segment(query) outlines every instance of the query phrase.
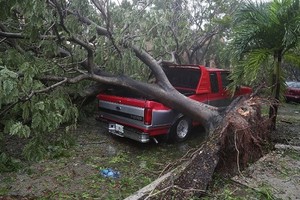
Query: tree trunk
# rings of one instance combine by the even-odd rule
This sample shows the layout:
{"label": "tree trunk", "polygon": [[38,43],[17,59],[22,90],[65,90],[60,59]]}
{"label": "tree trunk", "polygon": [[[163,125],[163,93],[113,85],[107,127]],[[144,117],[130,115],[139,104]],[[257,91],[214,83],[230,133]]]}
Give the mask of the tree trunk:
{"label": "tree trunk", "polygon": [[222,117],[220,112],[219,112],[218,108],[193,100],[185,96],[172,87],[164,84],[159,85],[155,84],[149,84],[134,80],[124,76],[115,78],[99,76],[95,74],[91,78],[92,80],[106,84],[124,87],[134,92],[146,97],[150,97],[158,100],[165,105],[178,111],[189,117],[194,120],[199,121],[203,124],[207,131],[211,131],[213,127],[220,122]]}
{"label": "tree trunk", "polygon": [[270,128],[271,130],[275,130],[276,128],[276,122],[278,110],[280,99],[280,77],[281,71],[280,73],[281,68],[282,56],[282,51],[276,51],[274,57],[275,62],[274,71],[272,77],[272,97],[274,98],[275,102],[276,103],[272,103],[269,109],[269,117],[271,120]]}
{"label": "tree trunk", "polygon": [[200,148],[190,154],[190,158],[175,169],[168,173],[162,178],[155,182],[155,187],[147,186],[125,200],[142,199],[191,199],[196,196],[196,198],[206,193],[207,188],[212,179],[212,176],[215,170],[231,172],[238,172],[250,162],[257,160],[263,153],[262,149],[263,144],[269,136],[269,132],[265,125],[269,120],[262,118],[260,108],[261,100],[253,98],[248,100],[240,99],[232,103],[223,121],[216,130],[205,142]]}

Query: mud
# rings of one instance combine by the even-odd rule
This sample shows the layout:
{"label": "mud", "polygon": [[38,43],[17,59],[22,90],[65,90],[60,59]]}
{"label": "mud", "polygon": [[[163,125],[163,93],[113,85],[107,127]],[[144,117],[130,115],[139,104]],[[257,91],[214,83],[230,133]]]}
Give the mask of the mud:
{"label": "mud", "polygon": [[[176,161],[189,151],[198,147],[205,138],[204,130],[195,130],[192,136],[187,142],[179,144],[168,144],[164,142],[157,144],[153,142],[146,144],[141,144],[128,139],[112,137],[106,130],[106,125],[91,118],[79,125],[75,133],[77,140],[77,145],[69,150],[69,156],[37,163],[26,163],[26,167],[17,172],[0,174],[0,199],[123,199],[152,181],[176,164]],[[268,199],[259,195],[262,189],[267,188],[272,198],[293,199],[300,199],[300,153],[292,150],[284,151],[273,150],[232,180],[230,184],[226,183],[216,184],[217,188],[212,187],[209,192],[209,199],[222,199],[226,197],[237,197],[243,199]],[[300,104],[284,104],[280,109],[278,120],[277,130],[272,136],[273,142],[300,146]],[[119,179],[108,179],[101,176],[98,171],[106,168],[112,168],[120,172],[121,176]],[[215,182],[222,182],[215,176]],[[248,193],[249,189],[254,192]]]}
{"label": "mud", "polygon": [[262,158],[253,165],[246,170],[242,175],[234,177],[233,180],[256,190],[259,190],[263,188],[268,188],[273,196],[278,199],[289,199],[291,200],[296,199],[300,199],[300,159],[296,159],[292,157],[287,153],[283,151],[273,151]]}
{"label": "mud", "polygon": [[[271,152],[261,158],[256,162],[248,167],[247,169],[240,174],[234,177],[230,183],[224,186],[217,194],[224,194],[231,190],[230,197],[241,197],[244,199],[286,199],[295,200],[300,199],[300,152],[294,149],[278,150],[271,146]],[[300,146],[300,104],[283,104],[280,108],[278,118],[276,131],[272,133],[272,139],[275,144],[283,144],[287,145]]]}

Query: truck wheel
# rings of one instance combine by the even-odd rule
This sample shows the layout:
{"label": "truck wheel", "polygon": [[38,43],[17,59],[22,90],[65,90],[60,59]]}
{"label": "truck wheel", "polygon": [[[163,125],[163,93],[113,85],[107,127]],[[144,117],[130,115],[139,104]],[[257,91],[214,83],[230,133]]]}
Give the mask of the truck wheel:
{"label": "truck wheel", "polygon": [[181,142],[186,140],[189,136],[191,131],[192,125],[192,124],[191,120],[186,117],[181,117],[181,118],[177,120],[175,124],[172,126],[169,135],[170,133],[170,138],[168,138],[172,141]]}

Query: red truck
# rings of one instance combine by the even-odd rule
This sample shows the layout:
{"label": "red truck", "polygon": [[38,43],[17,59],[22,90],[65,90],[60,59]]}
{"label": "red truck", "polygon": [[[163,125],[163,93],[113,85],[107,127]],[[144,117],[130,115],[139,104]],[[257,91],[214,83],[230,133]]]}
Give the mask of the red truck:
{"label": "red truck", "polygon": [[[114,89],[109,89],[97,95],[98,100],[99,116],[100,120],[108,122],[108,128],[109,132],[115,135],[132,139],[144,143],[149,142],[152,137],[157,142],[155,138],[160,135],[165,135],[172,140],[180,142],[187,139],[191,130],[192,126],[196,124],[190,119],[179,112],[166,106],[159,102],[154,100],[138,97],[123,89],[118,90]],[[225,89],[230,82],[228,78],[229,72],[228,70],[212,68],[208,68],[198,65],[175,65],[165,68],[165,72],[170,82],[178,91],[192,99],[201,102],[214,106],[221,107],[228,106],[236,96],[250,94],[253,90],[248,87],[239,87],[233,98]]]}

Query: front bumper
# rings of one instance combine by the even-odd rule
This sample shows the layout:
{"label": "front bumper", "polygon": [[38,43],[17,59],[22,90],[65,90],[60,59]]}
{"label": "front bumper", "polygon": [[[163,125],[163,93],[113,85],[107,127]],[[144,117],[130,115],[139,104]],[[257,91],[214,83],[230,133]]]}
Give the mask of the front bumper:
{"label": "front bumper", "polygon": [[148,133],[141,132],[135,129],[131,128],[115,123],[108,123],[108,131],[113,134],[118,136],[121,137],[129,138],[142,143],[146,143],[150,141],[150,138]]}

